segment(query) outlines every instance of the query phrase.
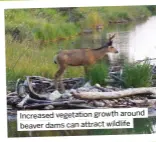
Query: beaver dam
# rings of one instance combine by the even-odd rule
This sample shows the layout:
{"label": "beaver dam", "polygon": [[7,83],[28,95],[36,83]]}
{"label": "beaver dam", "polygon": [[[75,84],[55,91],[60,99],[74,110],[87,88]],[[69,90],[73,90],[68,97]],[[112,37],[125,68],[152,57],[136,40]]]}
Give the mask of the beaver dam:
{"label": "beaver dam", "polygon": [[[152,80],[152,87],[130,88],[126,89],[120,86],[123,82],[121,78],[120,79],[120,75],[122,68],[119,66],[115,66],[110,68],[109,77],[108,81],[109,86],[103,87],[98,84],[92,85],[88,82],[82,77],[76,78],[67,78],[63,80],[64,85],[66,90],[62,95],[59,91],[55,90],[54,84],[54,80],[39,76],[26,76],[25,80],[18,79],[16,83],[16,87],[11,91],[7,91],[7,96],[8,114],[15,114],[17,110],[27,110],[38,109],[42,110],[65,109],[92,109],[99,108],[103,109],[108,108],[120,108],[143,107],[147,107],[151,109],[156,109],[156,82],[154,78]],[[156,66],[152,65],[152,74],[156,74]]]}

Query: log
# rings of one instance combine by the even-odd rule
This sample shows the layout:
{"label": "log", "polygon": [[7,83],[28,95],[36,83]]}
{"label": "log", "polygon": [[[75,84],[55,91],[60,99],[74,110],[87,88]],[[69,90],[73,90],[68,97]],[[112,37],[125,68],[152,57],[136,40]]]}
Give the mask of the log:
{"label": "log", "polygon": [[84,99],[90,100],[101,99],[113,99],[125,97],[134,95],[143,94],[156,94],[156,87],[144,87],[140,88],[136,88],[128,89],[120,91],[104,92],[79,92],[73,91],[71,92],[74,97]]}

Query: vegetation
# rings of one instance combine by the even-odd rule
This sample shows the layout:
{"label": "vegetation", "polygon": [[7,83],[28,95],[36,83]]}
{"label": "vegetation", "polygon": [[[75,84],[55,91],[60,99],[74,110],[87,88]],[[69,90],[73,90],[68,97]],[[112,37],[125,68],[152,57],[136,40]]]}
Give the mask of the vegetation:
{"label": "vegetation", "polygon": [[148,5],[147,7],[150,12],[154,15],[156,14],[156,6],[154,5]]}
{"label": "vegetation", "polygon": [[104,86],[105,84],[106,86],[106,81],[104,80],[108,78],[108,76],[109,70],[107,64],[103,63],[104,62],[100,62],[96,64],[89,68],[88,72],[85,76],[87,80],[91,81],[91,84],[94,85],[97,83],[99,83],[99,84]]}
{"label": "vegetation", "polygon": [[[53,58],[54,56],[58,51],[57,43],[52,46],[49,44],[44,46],[46,47],[42,48],[37,48],[33,46],[30,43],[30,46],[23,43],[24,44],[21,44],[13,42],[12,44],[7,43],[6,54],[6,64],[7,80],[16,80],[19,78],[20,78],[31,75],[38,75],[50,78],[54,78],[54,75],[58,68],[56,64],[53,63]],[[83,69],[80,67],[79,66],[77,71],[76,68],[72,68],[72,67],[67,69],[67,72],[65,72],[65,77],[69,77],[80,76],[83,74]]]}
{"label": "vegetation", "polygon": [[[76,36],[80,33],[87,28],[94,28],[98,25],[104,25],[104,29],[108,24],[110,20],[119,20],[123,19],[131,21],[136,20],[140,18],[146,18],[151,15],[151,11],[145,6],[131,6],[123,7],[119,6],[117,7],[92,7],[70,8],[58,8],[54,9],[50,8],[39,9],[11,9],[5,10],[6,40],[6,62],[7,80],[16,80],[26,75],[41,75],[47,77],[53,78],[55,71],[56,73],[57,66],[52,63],[52,59],[55,53],[59,51],[58,46],[58,41],[63,40],[67,40]],[[67,70],[64,77],[68,77],[83,76],[83,69],[78,66],[79,70],[73,69],[72,67]],[[66,43],[69,43],[63,42],[63,49],[72,47]],[[102,70],[106,67],[97,67]],[[95,67],[91,73],[94,74]],[[18,33],[15,29],[19,29]],[[104,71],[103,76],[106,75]],[[103,80],[99,82],[104,83]]]}
{"label": "vegetation", "polygon": [[124,65],[123,72],[123,76],[122,74],[123,80],[125,83],[125,87],[129,88],[130,87],[149,87],[151,84],[151,76],[152,78],[151,68],[150,64],[147,62],[142,63],[144,64],[131,64],[129,63]]}
{"label": "vegetation", "polygon": [[120,6],[116,7],[99,7],[91,8],[93,7],[85,8],[61,8],[53,9],[49,8],[41,9],[15,9],[7,10],[5,11],[6,25],[6,33],[11,35],[16,26],[20,31],[20,37],[24,40],[32,40],[30,41],[39,40],[43,40],[45,41],[50,40],[56,41],[60,39],[66,39],[70,37],[74,36],[81,32],[82,29],[87,28],[94,28],[98,25],[102,25],[107,26],[107,25],[110,20],[114,21],[119,20],[135,20],[141,18],[146,18],[151,14],[147,7],[143,6],[133,7],[135,6],[129,7],[123,7]]}

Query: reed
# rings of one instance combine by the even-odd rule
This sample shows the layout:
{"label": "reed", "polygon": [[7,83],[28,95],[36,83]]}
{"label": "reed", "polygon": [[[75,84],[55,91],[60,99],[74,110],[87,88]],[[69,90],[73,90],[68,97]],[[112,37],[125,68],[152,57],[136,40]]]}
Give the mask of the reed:
{"label": "reed", "polygon": [[[53,46],[49,45],[47,45],[43,48],[35,48],[32,46],[27,47],[25,44],[21,44],[13,42],[11,44],[7,43],[6,54],[6,70],[7,80],[10,80],[15,81],[19,78],[24,78],[25,76],[36,75],[47,77],[52,79],[53,77],[54,79],[54,73],[55,75],[57,69],[57,65],[53,63],[53,59],[54,55],[58,52],[59,49],[58,49],[57,45],[54,44]],[[83,72],[83,69],[79,68],[78,70],[74,68],[69,68],[65,74],[65,77],[69,77],[82,76]]]}

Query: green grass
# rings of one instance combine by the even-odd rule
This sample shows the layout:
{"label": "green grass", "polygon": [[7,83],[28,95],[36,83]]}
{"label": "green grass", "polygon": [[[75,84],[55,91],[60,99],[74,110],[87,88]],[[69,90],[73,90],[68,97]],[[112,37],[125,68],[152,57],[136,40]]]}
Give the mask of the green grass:
{"label": "green grass", "polygon": [[85,76],[86,80],[92,81],[91,82],[91,84],[94,85],[97,83],[101,85],[106,85],[105,79],[108,77],[108,67],[105,63],[101,62],[98,63],[90,67],[87,74]]}
{"label": "green grass", "polygon": [[[38,75],[50,78],[54,78],[54,74],[55,74],[58,68],[58,66],[57,65],[53,63],[53,59],[54,55],[58,52],[57,44],[52,46],[51,45],[47,45],[43,48],[35,48],[32,46],[25,46],[25,44],[21,44],[13,42],[11,44],[7,43],[6,54],[6,68],[7,78],[8,82],[10,80],[15,81],[19,78],[23,78],[26,76],[34,75]],[[66,71],[64,75],[66,77],[77,77],[82,76],[83,72],[83,69],[80,67],[75,68],[69,67]]]}
{"label": "green grass", "polygon": [[20,35],[22,39],[28,39],[32,41],[39,40],[55,40],[58,38],[64,38],[69,37],[75,35],[80,32],[80,30],[78,26],[77,27],[75,23],[66,22],[67,19],[66,16],[61,16],[61,14],[54,9],[23,9],[19,10],[7,10],[5,11],[6,25],[6,30],[7,34],[11,34],[9,33],[16,27],[21,31]]}
{"label": "green grass", "polygon": [[43,40],[54,40],[58,38],[62,38],[67,39],[65,38],[73,36],[75,35],[79,32],[81,31],[76,27],[76,25],[72,23],[55,24],[44,23],[41,27],[37,27],[33,29],[33,34],[36,40],[42,39]]}
{"label": "green grass", "polygon": [[142,63],[144,64],[132,64],[128,63],[124,65],[123,71],[123,75],[122,75],[124,83],[125,81],[125,86],[126,88],[133,87],[147,87],[151,86],[151,76],[152,78],[151,68],[150,64],[146,62]]}

